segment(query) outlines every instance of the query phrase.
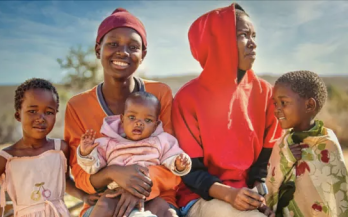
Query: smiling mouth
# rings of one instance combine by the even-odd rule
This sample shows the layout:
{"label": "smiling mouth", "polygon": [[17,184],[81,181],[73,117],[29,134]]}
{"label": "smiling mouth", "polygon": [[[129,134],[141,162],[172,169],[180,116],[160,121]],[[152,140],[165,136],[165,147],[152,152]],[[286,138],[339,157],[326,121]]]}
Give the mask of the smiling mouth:
{"label": "smiling mouth", "polygon": [[285,120],[285,117],[279,117],[278,120]]}
{"label": "smiling mouth", "polygon": [[114,60],[113,62],[112,60],[112,64],[115,68],[120,69],[124,69],[128,67],[129,65],[130,64],[125,62],[119,61]]}

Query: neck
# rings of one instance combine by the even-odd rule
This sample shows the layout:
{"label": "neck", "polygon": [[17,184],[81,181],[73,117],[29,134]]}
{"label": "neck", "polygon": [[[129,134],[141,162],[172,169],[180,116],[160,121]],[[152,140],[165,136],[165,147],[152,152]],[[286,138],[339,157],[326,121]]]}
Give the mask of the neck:
{"label": "neck", "polygon": [[238,69],[237,76],[237,82],[240,83],[240,82],[243,78],[246,73],[246,70]]}
{"label": "neck", "polygon": [[301,124],[303,125],[296,127],[293,128],[294,133],[295,132],[301,132],[308,131],[315,126],[315,122],[314,119],[311,119],[311,120],[307,122],[307,121]]}
{"label": "neck", "polygon": [[47,144],[48,141],[46,137],[41,139],[30,138],[30,137],[24,135],[22,139],[21,138],[22,142],[22,145],[28,148],[33,148],[33,149],[42,147]]}
{"label": "neck", "polygon": [[124,100],[134,91],[135,87],[135,82],[133,76],[131,76],[125,80],[118,80],[111,78],[105,78],[104,81],[102,89],[103,95],[106,101],[120,101]]}

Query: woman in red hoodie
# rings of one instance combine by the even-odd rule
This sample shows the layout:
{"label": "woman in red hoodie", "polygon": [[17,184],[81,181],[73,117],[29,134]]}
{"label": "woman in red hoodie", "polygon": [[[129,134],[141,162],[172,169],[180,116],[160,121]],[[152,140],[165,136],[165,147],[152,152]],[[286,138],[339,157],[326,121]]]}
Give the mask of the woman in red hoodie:
{"label": "woman in red hoodie", "polygon": [[[256,76],[251,69],[256,56],[255,30],[250,18],[238,4],[232,4],[231,6],[211,11],[197,19],[192,25],[189,31],[189,38],[192,55],[201,65],[203,70],[199,77],[186,84],[177,94],[173,102],[172,119],[175,134],[181,147],[192,159],[192,169],[190,173],[183,177],[183,183],[178,192],[178,204],[181,208],[184,216],[194,217],[217,216],[221,217],[240,216],[265,216],[257,210],[264,202],[264,198],[251,189],[261,182],[267,174],[267,164],[275,140],[281,136],[281,130],[273,114],[272,91],[271,85]],[[267,209],[266,215],[273,216]]]}

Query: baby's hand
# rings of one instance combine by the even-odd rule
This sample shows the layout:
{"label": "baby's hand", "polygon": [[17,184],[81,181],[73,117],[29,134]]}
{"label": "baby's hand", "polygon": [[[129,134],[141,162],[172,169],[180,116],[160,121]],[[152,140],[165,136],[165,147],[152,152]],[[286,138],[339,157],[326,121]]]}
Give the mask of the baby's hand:
{"label": "baby's hand", "polygon": [[182,153],[181,155],[180,153],[180,155],[176,157],[175,164],[176,170],[180,172],[186,169],[190,164],[190,159],[187,157],[188,156]]}
{"label": "baby's hand", "polygon": [[86,156],[90,154],[93,150],[95,147],[99,145],[99,143],[94,143],[96,132],[93,130],[87,130],[86,133],[81,136],[80,149],[80,153],[82,156]]}

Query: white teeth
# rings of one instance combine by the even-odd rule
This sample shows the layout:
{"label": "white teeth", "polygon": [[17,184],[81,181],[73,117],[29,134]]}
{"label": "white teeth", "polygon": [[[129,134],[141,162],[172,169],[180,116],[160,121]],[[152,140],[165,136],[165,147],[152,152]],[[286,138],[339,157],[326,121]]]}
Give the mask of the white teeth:
{"label": "white teeth", "polygon": [[278,118],[278,120],[282,120],[286,118],[285,117],[282,117]]}
{"label": "white teeth", "polygon": [[117,61],[113,61],[113,64],[121,66],[128,66],[128,64],[123,62]]}

